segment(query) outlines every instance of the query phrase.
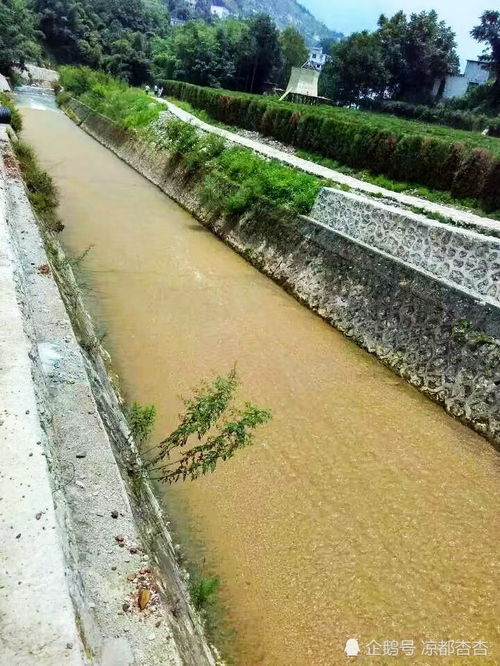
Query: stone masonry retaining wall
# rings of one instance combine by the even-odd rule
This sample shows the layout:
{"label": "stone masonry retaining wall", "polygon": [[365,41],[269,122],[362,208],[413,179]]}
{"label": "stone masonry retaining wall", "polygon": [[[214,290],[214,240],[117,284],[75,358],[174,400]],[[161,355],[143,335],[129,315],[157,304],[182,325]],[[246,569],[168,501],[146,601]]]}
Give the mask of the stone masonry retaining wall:
{"label": "stone masonry retaining wall", "polygon": [[500,310],[498,306],[498,245],[495,239],[433,222],[414,214],[395,210],[350,193],[324,189],[311,214],[322,220],[305,217],[294,219],[263,208],[237,219],[224,219],[201,204],[197,183],[186,179],[186,175],[165,151],[157,151],[133,135],[73,99],[65,110],[82,128],[156,185],[266,274],[282,285],[290,293],[445,408],[450,413],[482,433],[498,446],[500,442]]}
{"label": "stone masonry retaining wall", "polygon": [[338,231],[383,251],[412,265],[467,289],[476,294],[489,297],[496,302],[500,302],[500,239],[439,222],[412,212],[400,210],[380,202],[370,201],[359,195],[323,187],[311,213],[311,217]]}

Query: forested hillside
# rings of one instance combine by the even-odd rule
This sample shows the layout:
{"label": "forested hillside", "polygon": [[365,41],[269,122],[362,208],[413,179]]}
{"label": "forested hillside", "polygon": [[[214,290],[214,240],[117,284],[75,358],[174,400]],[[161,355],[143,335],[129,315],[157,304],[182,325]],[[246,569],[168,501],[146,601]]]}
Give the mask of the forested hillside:
{"label": "forested hillside", "polygon": [[80,63],[95,67],[101,67],[117,76],[123,76],[133,83],[140,83],[149,77],[150,57],[149,38],[156,36],[166,36],[169,23],[168,13],[164,5],[158,0],[30,0],[28,7],[34,14],[38,29],[41,31],[42,44],[55,61],[61,63]]}
{"label": "forested hillside", "polygon": [[319,39],[326,40],[328,51],[333,38],[327,29],[294,0],[279,0],[266,6],[263,0],[227,0],[227,6],[233,15],[226,21],[215,20],[210,11],[211,0],[197,0],[195,4],[180,0],[0,0],[0,73],[12,74],[14,65],[22,66],[27,59],[45,65],[80,64],[105,71],[134,85],[167,78],[178,78],[202,85],[224,86],[255,92],[262,91],[265,81],[285,85],[292,66],[302,64],[307,57],[306,41],[313,43]]}
{"label": "forested hillside", "polygon": [[288,26],[294,26],[305,38],[310,45],[327,37],[338,39],[343,37],[342,33],[334,32],[316,18],[303,6],[296,0],[274,0],[270,2],[266,0],[197,0],[194,5],[186,0],[166,0],[169,10],[173,16],[182,20],[193,18],[210,18],[210,4],[219,4],[225,6],[233,16],[241,18],[249,18],[261,13],[269,14],[280,30],[284,29]]}
{"label": "forested hillside", "polygon": [[[314,17],[305,7],[295,0],[274,0],[270,3],[269,0],[227,0],[227,4],[228,8],[240,13],[244,16],[251,16],[257,13],[268,13],[276,23],[279,29],[283,29],[289,25],[293,25],[305,36],[307,41],[312,43],[326,37],[330,36],[332,33],[327,26]],[[342,37],[342,33],[334,33],[332,34],[338,38]]]}
{"label": "forested hillside", "polygon": [[171,26],[169,11],[176,11],[175,7],[163,5],[161,0],[0,0],[0,6],[8,10],[0,12],[0,72],[11,74],[28,59],[40,64],[79,64],[102,70],[133,85],[156,82],[167,79],[187,80],[201,85],[221,86],[260,93],[268,82],[285,85],[292,66],[303,64],[308,54],[304,38],[295,27],[289,26],[280,32],[269,15],[260,13],[245,19],[231,17],[224,21],[198,18],[187,19],[182,25]]}

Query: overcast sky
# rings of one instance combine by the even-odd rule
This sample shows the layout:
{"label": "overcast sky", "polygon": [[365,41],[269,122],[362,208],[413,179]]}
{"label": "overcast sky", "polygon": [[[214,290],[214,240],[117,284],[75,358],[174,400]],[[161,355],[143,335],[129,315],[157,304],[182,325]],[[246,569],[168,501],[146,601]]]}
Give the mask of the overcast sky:
{"label": "overcast sky", "polygon": [[381,13],[391,16],[402,8],[407,14],[424,10],[436,9],[440,19],[444,20],[455,31],[462,67],[467,59],[475,59],[481,52],[483,47],[472,39],[469,34],[472,27],[478,23],[478,18],[486,8],[500,10],[500,0],[442,0],[301,0],[301,3],[309,9],[330,28],[347,34],[364,29],[373,30],[376,26],[376,21]]}

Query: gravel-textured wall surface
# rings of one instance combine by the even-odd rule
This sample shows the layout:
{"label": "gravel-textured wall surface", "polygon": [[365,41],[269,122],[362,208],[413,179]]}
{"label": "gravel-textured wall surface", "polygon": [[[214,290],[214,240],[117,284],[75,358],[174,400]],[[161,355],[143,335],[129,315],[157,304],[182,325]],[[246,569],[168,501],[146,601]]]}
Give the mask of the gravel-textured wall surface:
{"label": "gravel-textured wall surface", "polygon": [[323,187],[310,216],[332,228],[426,271],[440,278],[444,278],[477,294],[490,297],[500,303],[500,239],[440,222],[409,211],[399,210],[380,202],[368,201],[364,196]]}

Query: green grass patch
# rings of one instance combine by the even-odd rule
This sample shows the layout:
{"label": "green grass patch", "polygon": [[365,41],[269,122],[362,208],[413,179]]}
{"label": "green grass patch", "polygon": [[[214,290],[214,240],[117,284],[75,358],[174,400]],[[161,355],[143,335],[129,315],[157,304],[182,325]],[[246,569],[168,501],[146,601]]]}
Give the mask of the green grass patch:
{"label": "green grass patch", "polygon": [[164,123],[161,134],[155,133],[155,145],[159,148],[165,148],[184,164],[188,172],[199,175],[205,203],[216,204],[218,208],[230,215],[240,215],[265,201],[277,208],[297,214],[305,214],[309,213],[316,199],[320,189],[325,183],[316,177],[286,166],[274,160],[268,160],[259,156],[249,149],[238,147],[228,147],[222,138],[215,135],[200,132],[194,127],[178,119],[172,119]]}
{"label": "green grass patch", "polygon": [[[477,200],[471,199],[458,199],[454,197],[450,193],[428,187],[393,179],[380,174],[375,174],[367,170],[359,170],[343,165],[337,161],[322,157],[309,151],[297,149],[294,153],[299,157],[361,180],[381,187],[396,193],[401,193],[420,198],[436,203],[472,212],[479,216],[487,216],[491,218],[500,220],[500,211],[487,210],[478,204]],[[435,216],[422,209],[422,214],[433,217]],[[334,187],[341,188],[341,184]],[[372,194],[368,196],[376,196]]]}
{"label": "green grass patch", "polygon": [[219,580],[215,577],[211,577],[205,578],[201,576],[190,581],[189,589],[191,600],[196,610],[201,611],[216,603],[217,594],[219,589]]}

